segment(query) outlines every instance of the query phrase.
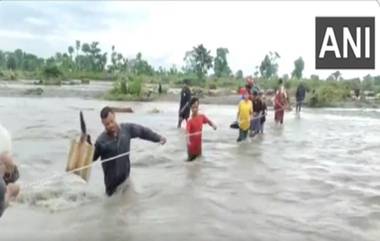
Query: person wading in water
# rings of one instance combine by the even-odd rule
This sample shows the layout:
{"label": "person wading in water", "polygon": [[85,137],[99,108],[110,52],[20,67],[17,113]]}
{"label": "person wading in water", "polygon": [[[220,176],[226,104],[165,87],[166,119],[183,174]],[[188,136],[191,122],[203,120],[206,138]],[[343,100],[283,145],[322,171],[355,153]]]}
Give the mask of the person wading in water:
{"label": "person wading in water", "polygon": [[303,104],[305,97],[306,93],[306,89],[303,83],[301,82],[298,86],[296,92],[296,112],[299,113],[301,112],[301,108]]}
{"label": "person wading in water", "polygon": [[[134,138],[138,138],[162,144],[162,145],[166,143],[166,138],[161,136],[150,129],[137,124],[129,123],[123,123],[119,125],[116,120],[115,114],[110,107],[104,107],[101,111],[100,115],[102,123],[106,130],[98,137],[95,144],[94,161],[95,161],[100,157],[102,160],[126,153],[130,151],[131,140]],[[106,193],[109,196],[113,195],[117,189],[119,185],[126,181],[130,174],[130,163],[129,154],[108,162],[102,163]]]}
{"label": "person wading in water", "polygon": [[11,138],[8,131],[0,123],[0,217],[2,216],[5,210],[8,206],[10,201],[15,200],[19,193],[20,189],[19,185],[14,183],[19,179],[19,173],[17,165],[15,164],[11,154]]}
{"label": "person wading in water", "polygon": [[185,79],[184,82],[185,85],[184,86],[181,91],[181,95],[179,111],[179,116],[178,121],[177,128],[181,128],[181,127],[183,120],[187,121],[189,117],[190,113],[190,101],[192,96],[191,93],[189,86],[188,87],[189,80]]}
{"label": "person wading in water", "polygon": [[192,115],[190,119],[187,124],[188,142],[188,161],[192,161],[198,157],[202,154],[202,128],[204,124],[210,125],[215,131],[217,128],[214,123],[207,118],[204,114],[201,114],[197,111],[199,111],[199,99],[193,97],[191,100],[190,104],[192,112]]}

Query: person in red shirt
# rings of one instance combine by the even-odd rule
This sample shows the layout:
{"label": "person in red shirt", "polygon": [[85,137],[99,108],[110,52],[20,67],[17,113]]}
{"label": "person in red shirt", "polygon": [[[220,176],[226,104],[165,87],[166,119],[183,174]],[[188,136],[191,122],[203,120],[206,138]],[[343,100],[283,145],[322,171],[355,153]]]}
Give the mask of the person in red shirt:
{"label": "person in red shirt", "polygon": [[209,124],[215,131],[217,128],[212,121],[211,121],[203,114],[198,113],[199,105],[199,99],[195,97],[191,99],[190,103],[192,114],[191,118],[189,119],[187,123],[188,149],[188,161],[192,161],[198,157],[202,154],[202,130],[203,124]]}

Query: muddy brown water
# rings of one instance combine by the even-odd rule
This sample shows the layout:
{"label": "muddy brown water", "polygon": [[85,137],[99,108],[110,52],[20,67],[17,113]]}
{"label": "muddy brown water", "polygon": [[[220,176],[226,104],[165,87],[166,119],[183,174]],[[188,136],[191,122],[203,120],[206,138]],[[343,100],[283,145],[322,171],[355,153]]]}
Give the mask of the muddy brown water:
{"label": "muddy brown water", "polygon": [[[186,150],[184,131],[176,129],[177,103],[157,103],[132,103],[124,104],[134,108],[135,114],[118,114],[118,120],[139,123],[149,127],[167,137],[168,143],[164,146],[139,140],[133,140],[131,157],[132,163],[131,180],[126,192],[107,198],[104,194],[103,175],[99,165],[93,166],[90,181],[87,185],[74,176],[62,176],[40,186],[30,187],[23,190],[19,200],[11,205],[0,220],[0,240],[100,240],[290,240],[340,240],[345,241],[380,240],[380,145],[379,141],[380,125],[380,111],[373,109],[305,109],[299,117],[293,112],[286,113],[284,127],[277,127],[273,122],[273,112],[269,112],[264,135],[240,144],[236,143],[237,131],[229,128],[236,115],[235,106],[213,105],[201,105],[201,110],[220,127],[216,131],[204,126],[203,158],[191,163],[185,162]],[[74,98],[38,98],[0,97],[0,122],[11,131],[13,139],[13,148],[20,167],[21,177],[19,183],[23,186],[55,174],[62,174],[65,168],[70,139],[79,133],[79,111],[83,109],[89,133],[95,138],[103,130],[97,114],[104,105],[124,106],[120,103]],[[161,113],[150,113],[155,108],[159,109]]]}

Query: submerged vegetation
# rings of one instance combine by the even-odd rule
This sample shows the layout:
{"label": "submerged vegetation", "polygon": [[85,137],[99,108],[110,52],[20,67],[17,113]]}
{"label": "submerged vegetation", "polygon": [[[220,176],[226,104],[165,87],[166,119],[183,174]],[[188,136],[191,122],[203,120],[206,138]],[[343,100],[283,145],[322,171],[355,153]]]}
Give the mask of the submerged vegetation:
{"label": "submerged vegetation", "polygon": [[[145,85],[159,83],[172,87],[181,87],[185,78],[191,86],[210,90],[225,89],[236,90],[245,85],[243,71],[237,70],[234,74],[229,66],[228,61],[229,49],[222,47],[216,49],[216,56],[212,56],[211,51],[201,44],[184,53],[184,65],[180,69],[174,65],[169,68],[160,67],[156,69],[147,62],[141,53],[137,53],[134,58],[128,58],[116,50],[115,46],[112,46],[110,53],[103,51],[99,46],[99,42],[85,43],[76,40],[73,46],[69,46],[64,54],[59,52],[48,58],[42,58],[19,49],[12,52],[0,50],[0,80],[17,80],[28,79],[37,80],[35,84],[52,85],[60,85],[70,80],[80,80],[79,83],[87,83],[91,80],[98,80],[113,81],[115,87],[104,97],[113,100],[151,100],[155,94]],[[276,52],[269,52],[258,65],[253,68],[253,76],[260,88],[270,91],[274,91],[278,84],[278,79],[282,78],[291,96],[295,94],[295,90],[300,82],[304,83],[308,92],[307,104],[313,107],[331,106],[352,99],[355,94],[380,99],[380,76],[372,76],[368,75],[362,78],[344,79],[339,71],[334,72],[326,79],[320,79],[318,75],[313,75],[308,78],[303,76],[304,62],[301,56],[294,61],[294,68],[289,75],[278,76],[278,59],[282,57]],[[212,70],[213,74],[207,74]]]}

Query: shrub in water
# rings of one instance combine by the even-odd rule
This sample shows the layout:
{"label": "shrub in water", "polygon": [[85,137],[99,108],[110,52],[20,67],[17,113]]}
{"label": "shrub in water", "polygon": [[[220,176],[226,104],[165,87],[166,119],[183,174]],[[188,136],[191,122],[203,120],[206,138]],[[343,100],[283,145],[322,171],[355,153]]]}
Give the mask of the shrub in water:
{"label": "shrub in water", "polygon": [[128,84],[127,93],[134,96],[140,96],[142,91],[142,81],[140,77],[136,76],[129,76],[128,79]]}

